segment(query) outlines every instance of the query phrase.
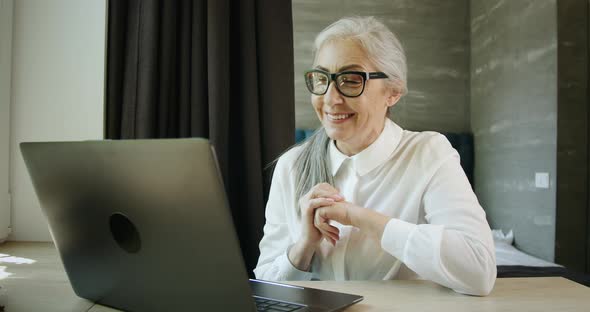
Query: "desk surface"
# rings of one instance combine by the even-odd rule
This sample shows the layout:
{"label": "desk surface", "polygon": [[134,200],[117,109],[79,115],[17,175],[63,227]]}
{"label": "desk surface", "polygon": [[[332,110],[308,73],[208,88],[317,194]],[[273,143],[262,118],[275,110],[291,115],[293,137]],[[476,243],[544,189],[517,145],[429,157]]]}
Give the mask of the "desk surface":
{"label": "desk surface", "polygon": [[[476,297],[461,295],[428,281],[357,281],[337,282],[331,281],[289,282],[293,284],[363,295],[365,299],[346,310],[351,312],[358,311],[524,311],[590,311],[590,288],[559,277],[547,278],[510,278],[498,279],[492,293],[486,297]],[[5,312],[36,311],[74,311],[111,312],[116,310],[98,305],[76,296],[70,286],[54,246],[48,243],[16,243],[10,242],[0,246],[0,305],[5,306]]]}

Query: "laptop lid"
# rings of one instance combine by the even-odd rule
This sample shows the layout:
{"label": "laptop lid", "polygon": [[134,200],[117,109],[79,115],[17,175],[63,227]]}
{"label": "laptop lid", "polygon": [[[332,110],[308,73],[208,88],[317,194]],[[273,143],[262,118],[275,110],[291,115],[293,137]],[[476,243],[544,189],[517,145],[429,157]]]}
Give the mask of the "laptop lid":
{"label": "laptop lid", "polygon": [[48,221],[51,233],[74,291],[78,296],[109,306],[132,311],[255,311],[247,275],[224,190],[211,146],[206,139],[186,139],[136,140],[69,142],[22,143],[20,147],[43,211]]}

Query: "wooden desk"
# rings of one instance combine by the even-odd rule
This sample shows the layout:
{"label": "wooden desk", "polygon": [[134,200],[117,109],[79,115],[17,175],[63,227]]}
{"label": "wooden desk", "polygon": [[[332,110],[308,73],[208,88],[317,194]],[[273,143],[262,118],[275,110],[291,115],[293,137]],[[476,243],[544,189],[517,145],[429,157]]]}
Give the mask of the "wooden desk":
{"label": "wooden desk", "polygon": [[[486,297],[476,297],[461,295],[428,281],[356,281],[338,282],[330,281],[290,282],[293,284],[364,295],[365,299],[346,310],[347,312],[366,311],[541,311],[561,312],[566,311],[590,311],[590,288],[559,277],[548,278],[514,278],[498,279],[492,293]],[[70,286],[54,246],[48,243],[9,243],[0,245],[0,253],[25,259],[8,259],[0,255],[0,305],[5,305],[5,312],[38,311],[78,311],[107,312],[118,311],[107,307],[96,305],[89,301],[76,296]],[[35,260],[32,264],[12,262],[27,262],[27,259]],[[8,273],[12,275],[1,278]]]}

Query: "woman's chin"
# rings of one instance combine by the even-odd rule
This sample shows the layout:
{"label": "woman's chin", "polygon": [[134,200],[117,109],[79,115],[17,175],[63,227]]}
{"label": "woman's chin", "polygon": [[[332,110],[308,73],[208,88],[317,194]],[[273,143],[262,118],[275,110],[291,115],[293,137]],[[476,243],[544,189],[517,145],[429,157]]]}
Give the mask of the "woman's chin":
{"label": "woman's chin", "polygon": [[337,141],[345,140],[349,135],[348,136],[349,131],[347,131],[344,129],[335,129],[331,127],[325,127],[326,133],[330,139]]}

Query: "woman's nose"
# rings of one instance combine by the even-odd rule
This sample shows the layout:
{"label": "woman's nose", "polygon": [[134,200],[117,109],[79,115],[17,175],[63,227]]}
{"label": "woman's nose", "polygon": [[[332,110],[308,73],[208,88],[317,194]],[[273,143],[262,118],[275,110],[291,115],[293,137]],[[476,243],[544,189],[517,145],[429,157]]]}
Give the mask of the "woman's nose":
{"label": "woman's nose", "polygon": [[343,97],[337,89],[336,86],[336,82],[332,82],[329,86],[327,91],[324,96],[324,102],[331,105],[344,103],[343,102]]}

